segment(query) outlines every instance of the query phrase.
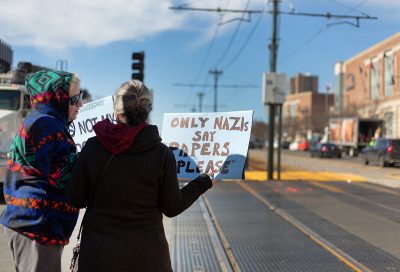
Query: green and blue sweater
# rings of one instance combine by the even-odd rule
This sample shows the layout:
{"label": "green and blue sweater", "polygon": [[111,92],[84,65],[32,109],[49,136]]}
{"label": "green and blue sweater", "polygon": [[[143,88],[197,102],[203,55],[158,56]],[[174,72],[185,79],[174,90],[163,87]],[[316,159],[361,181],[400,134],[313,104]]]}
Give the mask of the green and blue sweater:
{"label": "green and blue sweater", "polygon": [[73,74],[65,72],[43,71],[28,75],[26,79],[26,86],[34,109],[21,124],[11,146],[7,166],[7,170],[4,182],[4,196],[7,206],[0,219],[1,224],[41,244],[52,245],[57,244],[66,245],[77,221],[79,210],[68,204],[65,197],[65,187],[68,183],[73,165],[76,159],[76,148],[73,140],[68,130],[69,85]]}

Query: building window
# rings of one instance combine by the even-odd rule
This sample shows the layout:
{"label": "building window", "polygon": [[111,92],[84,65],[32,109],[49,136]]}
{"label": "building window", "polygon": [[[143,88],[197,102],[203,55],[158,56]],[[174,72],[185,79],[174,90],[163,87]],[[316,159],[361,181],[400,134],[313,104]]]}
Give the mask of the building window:
{"label": "building window", "polygon": [[379,84],[380,86],[379,77],[379,65],[378,58],[374,57],[376,58],[371,59],[370,64],[371,83],[371,99],[377,99],[379,96]]}
{"label": "building window", "polygon": [[289,117],[294,118],[297,116],[297,104],[291,104],[290,107],[289,113]]}
{"label": "building window", "polygon": [[386,112],[384,115],[385,126],[386,136],[389,137],[393,137],[393,113],[391,112]]}
{"label": "building window", "polygon": [[385,96],[389,96],[392,95],[393,85],[393,55],[391,51],[386,51],[384,55],[384,94]]}

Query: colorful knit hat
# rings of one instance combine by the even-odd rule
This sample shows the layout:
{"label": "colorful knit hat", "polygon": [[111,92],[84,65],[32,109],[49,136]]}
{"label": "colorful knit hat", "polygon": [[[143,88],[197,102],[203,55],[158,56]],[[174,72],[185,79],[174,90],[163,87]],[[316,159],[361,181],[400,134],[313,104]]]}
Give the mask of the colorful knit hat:
{"label": "colorful knit hat", "polygon": [[39,111],[48,113],[54,115],[59,118],[64,122],[67,122],[68,116],[69,87],[71,80],[74,75],[71,73],[59,71],[47,70],[41,70],[39,72],[28,74],[25,80],[25,83],[27,91],[30,95],[30,99],[33,107]]}

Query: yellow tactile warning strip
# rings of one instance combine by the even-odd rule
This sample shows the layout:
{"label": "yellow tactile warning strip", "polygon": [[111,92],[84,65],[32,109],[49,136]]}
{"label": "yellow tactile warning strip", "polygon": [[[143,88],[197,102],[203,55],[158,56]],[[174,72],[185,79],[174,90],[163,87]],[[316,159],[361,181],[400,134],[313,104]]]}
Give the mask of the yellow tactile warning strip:
{"label": "yellow tactile warning strip", "polygon": [[[367,182],[367,179],[364,177],[352,174],[346,173],[322,172],[306,171],[281,171],[281,181],[293,181],[297,180],[316,181],[329,181],[358,182]],[[267,171],[245,171],[245,180],[263,181],[267,180]],[[274,172],[274,178],[277,179],[277,174],[278,173]]]}

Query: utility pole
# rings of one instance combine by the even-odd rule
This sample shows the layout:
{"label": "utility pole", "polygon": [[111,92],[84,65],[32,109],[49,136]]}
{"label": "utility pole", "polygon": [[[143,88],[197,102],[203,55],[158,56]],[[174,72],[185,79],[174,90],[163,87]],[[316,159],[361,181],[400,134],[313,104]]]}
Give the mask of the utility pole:
{"label": "utility pole", "polygon": [[[358,16],[348,15],[342,15],[327,13],[310,13],[294,11],[286,12],[279,11],[279,4],[280,0],[273,0],[273,11],[255,10],[224,9],[218,8],[214,9],[210,8],[193,8],[185,6],[170,7],[170,9],[177,10],[185,10],[205,12],[214,12],[247,13],[249,16],[249,22],[252,14],[265,14],[267,13],[272,14],[273,18],[272,31],[272,40],[269,46],[270,52],[270,72],[276,72],[277,60],[277,51],[278,47],[277,36],[277,21],[279,14],[283,14],[297,16],[318,17],[322,17],[332,19],[355,20],[355,23],[347,21],[336,22],[329,25],[336,25],[342,23],[347,23],[356,27],[359,27],[359,21],[363,19],[376,19],[378,18],[367,15]],[[278,155],[278,178],[280,178],[280,156],[281,142],[282,104],[269,104],[269,135],[268,158],[268,179],[273,180],[273,152],[274,132],[275,110],[275,106],[279,106],[279,128]]]}
{"label": "utility pole", "polygon": [[58,59],[56,62],[56,69],[60,71],[68,71],[68,64],[67,60]]}
{"label": "utility pole", "polygon": [[199,98],[199,108],[198,108],[200,113],[201,111],[202,113],[202,102],[204,94],[203,92],[201,92],[197,93],[197,94]]}
{"label": "utility pole", "polygon": [[[269,145],[268,143],[267,169],[268,175],[268,180],[273,180],[274,164],[273,160],[274,158],[274,136],[275,114],[275,104],[270,103],[269,106],[269,113],[268,136]],[[273,0],[273,7],[272,38],[270,46],[269,44],[270,54],[270,70],[272,73],[276,72],[277,48],[278,50],[277,37],[277,22],[278,18],[279,0]]]}
{"label": "utility pole", "polygon": [[221,70],[215,69],[213,70],[211,70],[208,72],[214,76],[214,112],[217,112],[218,110],[217,104],[218,102],[217,97],[218,85],[218,81],[219,77],[223,72]]}

